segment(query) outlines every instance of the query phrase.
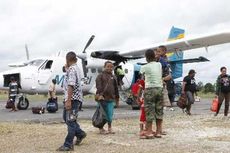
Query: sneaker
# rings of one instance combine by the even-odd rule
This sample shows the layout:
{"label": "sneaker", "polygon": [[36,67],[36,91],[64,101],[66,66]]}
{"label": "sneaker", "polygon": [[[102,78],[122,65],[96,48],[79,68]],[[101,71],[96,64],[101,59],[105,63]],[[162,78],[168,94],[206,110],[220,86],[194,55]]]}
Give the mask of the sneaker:
{"label": "sneaker", "polygon": [[82,136],[77,138],[76,143],[75,141],[75,145],[80,145],[82,141],[87,135],[84,131],[82,135]]}
{"label": "sneaker", "polygon": [[174,111],[174,109],[172,108],[168,109],[171,111]]}
{"label": "sneaker", "polygon": [[75,149],[72,147],[67,147],[63,145],[64,146],[59,147],[56,151],[73,151]]}

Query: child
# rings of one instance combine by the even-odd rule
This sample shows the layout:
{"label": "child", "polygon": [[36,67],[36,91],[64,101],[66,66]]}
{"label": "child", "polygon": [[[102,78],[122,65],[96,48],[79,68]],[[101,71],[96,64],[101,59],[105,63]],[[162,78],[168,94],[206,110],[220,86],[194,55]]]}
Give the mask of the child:
{"label": "child", "polygon": [[144,107],[144,98],[143,97],[139,99],[140,109],[140,136],[142,136],[145,130],[146,119]]}
{"label": "child", "polygon": [[144,96],[143,92],[144,94],[145,83],[143,79],[138,79],[137,82],[138,86],[137,93],[138,100],[137,100],[140,106],[140,137],[142,136],[145,131],[146,118],[145,113],[144,102],[144,98],[143,94]]}

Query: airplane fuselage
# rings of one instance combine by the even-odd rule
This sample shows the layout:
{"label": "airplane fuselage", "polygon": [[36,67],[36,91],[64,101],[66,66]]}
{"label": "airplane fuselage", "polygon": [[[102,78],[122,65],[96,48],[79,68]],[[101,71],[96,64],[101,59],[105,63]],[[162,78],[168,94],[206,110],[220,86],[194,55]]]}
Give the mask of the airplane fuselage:
{"label": "airplane fuselage", "polygon": [[[57,94],[63,94],[62,84],[63,82],[65,73],[62,71],[62,67],[64,66],[66,62],[64,57],[51,57],[47,58],[44,58],[33,60],[26,64],[25,66],[13,68],[13,69],[0,73],[0,89],[8,90],[9,81],[11,76],[14,76],[22,88],[20,91],[27,94],[47,94],[49,86],[52,80],[52,79],[56,79],[57,84],[56,85],[56,90]],[[99,73],[102,72],[105,60],[90,58],[87,65],[87,75],[85,78],[83,75],[82,65],[81,60],[78,60],[77,65],[79,66],[81,75],[81,80],[82,88],[84,95],[96,92],[95,83],[96,78]],[[133,80],[134,70],[133,64],[127,63],[123,65],[125,73],[125,76],[123,80],[124,84],[124,88],[128,89],[131,85]]]}

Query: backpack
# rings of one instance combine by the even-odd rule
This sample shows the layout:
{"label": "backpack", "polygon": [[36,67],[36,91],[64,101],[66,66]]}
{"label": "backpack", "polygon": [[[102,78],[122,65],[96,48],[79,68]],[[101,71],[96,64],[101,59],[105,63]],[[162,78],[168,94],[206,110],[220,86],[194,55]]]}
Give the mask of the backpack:
{"label": "backpack", "polygon": [[50,113],[55,113],[58,109],[58,107],[57,98],[49,98],[47,103],[46,106],[46,110]]}
{"label": "backpack", "polygon": [[230,77],[227,75],[222,77],[221,76],[220,83],[221,87],[220,85],[221,92],[226,93],[230,92]]}

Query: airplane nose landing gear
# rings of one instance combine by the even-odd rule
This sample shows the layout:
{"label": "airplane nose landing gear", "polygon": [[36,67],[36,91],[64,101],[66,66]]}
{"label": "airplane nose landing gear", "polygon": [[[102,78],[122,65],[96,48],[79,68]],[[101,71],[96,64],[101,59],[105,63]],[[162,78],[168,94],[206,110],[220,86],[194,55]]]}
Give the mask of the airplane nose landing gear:
{"label": "airplane nose landing gear", "polygon": [[23,95],[20,95],[18,100],[17,107],[19,110],[26,110],[29,106],[29,102],[27,98]]}

